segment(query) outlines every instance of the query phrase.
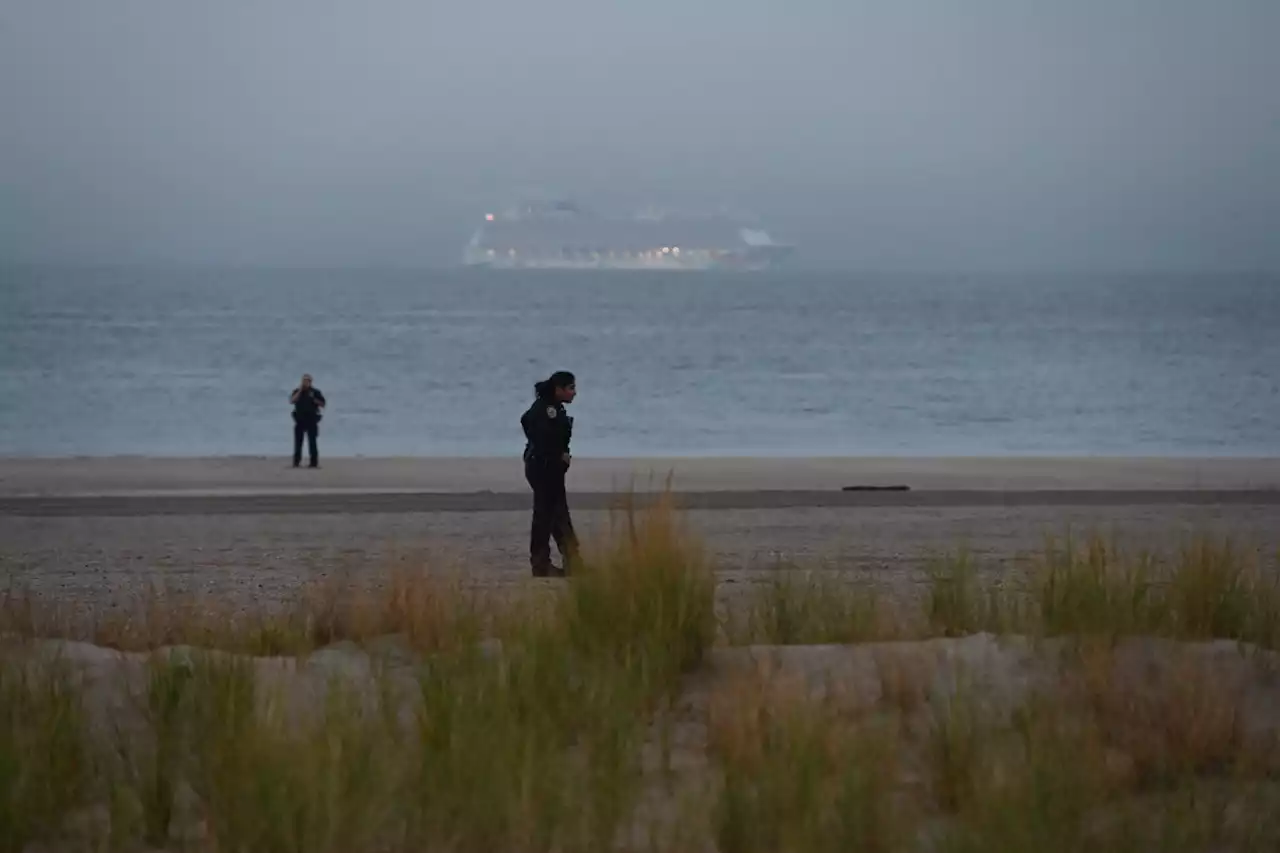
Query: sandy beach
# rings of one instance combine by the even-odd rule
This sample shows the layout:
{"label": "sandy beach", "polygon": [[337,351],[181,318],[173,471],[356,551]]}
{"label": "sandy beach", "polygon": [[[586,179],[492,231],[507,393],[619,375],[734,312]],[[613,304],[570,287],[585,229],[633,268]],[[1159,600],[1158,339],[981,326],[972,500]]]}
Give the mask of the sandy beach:
{"label": "sandy beach", "polygon": [[[96,458],[0,460],[0,566],[9,580],[53,599],[109,605],[160,581],[168,590],[230,596],[247,607],[287,601],[305,580],[344,571],[369,580],[402,560],[462,568],[480,582],[525,583],[529,494],[515,459],[331,459],[319,471],[293,470],[279,459],[193,459]],[[726,589],[788,564],[844,571],[896,589],[918,583],[932,555],[965,545],[993,572],[1017,571],[1049,534],[1113,533],[1135,546],[1175,547],[1175,537],[1194,532],[1228,534],[1249,546],[1280,554],[1280,459],[1223,460],[1119,459],[756,459],[600,460],[577,460],[570,477],[575,522],[586,539],[605,533],[619,488],[658,489],[669,472],[693,528],[705,539]],[[847,486],[901,486],[909,491],[842,491]]]}

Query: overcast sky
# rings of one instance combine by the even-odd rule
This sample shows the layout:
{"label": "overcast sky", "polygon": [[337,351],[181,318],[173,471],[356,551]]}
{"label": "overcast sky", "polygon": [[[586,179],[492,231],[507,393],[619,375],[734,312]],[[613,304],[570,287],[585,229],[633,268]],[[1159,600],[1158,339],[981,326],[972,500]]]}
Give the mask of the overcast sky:
{"label": "overcast sky", "polygon": [[753,210],[809,263],[871,269],[1280,268],[1280,2],[1271,0],[345,0],[0,0],[0,261],[310,265],[451,264],[485,211],[527,191],[566,194],[592,206],[729,204]]}

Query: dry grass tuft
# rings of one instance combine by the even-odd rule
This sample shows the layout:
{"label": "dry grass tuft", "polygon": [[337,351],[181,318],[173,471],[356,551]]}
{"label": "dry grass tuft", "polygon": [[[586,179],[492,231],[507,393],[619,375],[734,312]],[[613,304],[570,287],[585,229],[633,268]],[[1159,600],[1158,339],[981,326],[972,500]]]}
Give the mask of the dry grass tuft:
{"label": "dry grass tuft", "polygon": [[1280,563],[1265,569],[1255,552],[1246,552],[1227,539],[1218,541],[1204,534],[1190,539],[1170,559],[1145,550],[1130,554],[1095,534],[1081,544],[1049,538],[1025,584],[984,581],[972,556],[963,550],[934,561],[924,613],[931,634],[942,636],[961,636],[978,632],[1106,636],[1158,635],[1190,640],[1221,638],[1251,642],[1265,648],[1280,648]]}
{"label": "dry grass tuft", "polygon": [[1094,535],[1080,549],[1069,540],[1061,547],[1052,537],[1048,540],[1034,579],[1035,596],[1038,604],[1038,628],[1050,635],[1073,634],[1133,634],[1151,630],[1157,622],[1157,611],[1153,600],[1154,582],[1153,558],[1148,553],[1126,556],[1113,544]]}
{"label": "dry grass tuft", "polygon": [[78,686],[72,672],[59,661],[24,661],[0,655],[0,853],[20,853],[34,840],[60,837],[71,814],[84,804],[92,778],[87,727]]}
{"label": "dry grass tuft", "polygon": [[728,620],[727,633],[731,644],[767,643],[788,645],[795,644],[851,643],[890,638],[898,626],[884,601],[870,584],[843,580],[832,572],[802,571],[778,565],[746,604],[745,614]]}
{"label": "dry grass tuft", "polygon": [[385,581],[376,586],[369,583],[358,584],[343,578],[328,578],[312,585],[305,591],[299,606],[282,620],[286,636],[299,638],[305,650],[344,641],[361,643],[374,638],[392,635],[402,636],[412,648],[425,652],[436,652],[479,641],[482,637],[500,634],[516,619],[516,604],[495,591],[468,583],[463,573],[436,571],[421,565],[398,565],[385,575]]}
{"label": "dry grass tuft", "polygon": [[1274,571],[1269,579],[1261,569],[1257,554],[1244,553],[1229,538],[1218,541],[1205,537],[1198,537],[1180,547],[1163,600],[1172,635],[1187,639],[1229,638],[1255,642],[1270,648],[1280,636],[1275,634],[1280,608]]}
{"label": "dry grass tuft", "polygon": [[1034,698],[1014,716],[1009,727],[991,727],[974,718],[972,699],[949,712],[955,718],[946,725],[963,749],[955,760],[957,781],[940,804],[956,815],[944,832],[942,849],[953,851],[982,851],[995,849],[1069,851],[1085,849],[1104,840],[1091,832],[1090,818],[1107,803],[1108,791],[1105,756],[1095,730],[1088,722],[1065,713],[1051,701]]}
{"label": "dry grass tuft", "polygon": [[1220,673],[1195,647],[1188,650],[1168,649],[1158,664],[1123,666],[1113,649],[1097,647],[1084,651],[1072,682],[1106,738],[1108,746],[1125,757],[1136,787],[1169,785],[1191,776],[1232,773],[1246,756],[1246,743],[1240,720],[1244,686],[1240,679]]}
{"label": "dry grass tuft", "polygon": [[302,586],[293,605],[278,611],[239,610],[224,600],[167,591],[162,584],[152,584],[125,606],[103,612],[75,611],[58,602],[48,602],[11,586],[0,600],[0,636],[75,639],[122,651],[147,651],[170,646],[187,645],[262,656],[298,655],[341,641],[361,642],[396,634],[418,651],[433,652],[474,642],[485,636],[501,636],[508,627],[528,619],[547,603],[532,596],[522,600],[468,582],[463,572],[438,571],[423,563],[410,561],[382,571],[373,570],[360,577],[352,573],[319,577]]}
{"label": "dry grass tuft", "polygon": [[931,635],[950,637],[963,636],[983,631],[1005,633],[1024,629],[1028,623],[1025,602],[1015,591],[981,579],[976,561],[966,549],[934,560],[929,572],[930,586],[925,605],[925,622]]}
{"label": "dry grass tuft", "polygon": [[663,691],[673,689],[680,675],[696,667],[716,637],[717,624],[714,606],[715,580],[710,561],[698,538],[689,531],[676,511],[669,493],[664,493],[652,506],[640,511],[633,504],[614,514],[611,540],[593,550],[600,556],[583,561],[559,606],[559,619],[574,644],[611,656],[617,664],[637,667]]}
{"label": "dry grass tuft", "polygon": [[943,811],[954,813],[970,805],[974,797],[982,760],[992,739],[989,720],[971,686],[962,678],[955,692],[948,695],[935,695],[930,702],[931,720],[926,747],[927,760],[930,771],[930,788],[935,801]]}
{"label": "dry grass tuft", "polygon": [[724,768],[721,789],[712,819],[716,848],[725,853],[785,850],[839,851],[850,850],[883,851],[899,850],[906,832],[905,803],[896,795],[897,728],[888,721],[864,718],[855,722],[840,716],[832,706],[811,699],[801,687],[757,676],[737,682],[713,698],[710,720],[710,750]]}

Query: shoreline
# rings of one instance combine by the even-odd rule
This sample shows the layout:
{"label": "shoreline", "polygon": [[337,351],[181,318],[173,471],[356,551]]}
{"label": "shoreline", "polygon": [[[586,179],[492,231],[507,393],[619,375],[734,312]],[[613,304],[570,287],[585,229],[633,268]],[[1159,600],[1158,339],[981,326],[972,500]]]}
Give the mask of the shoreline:
{"label": "shoreline", "polygon": [[[831,492],[831,501],[910,501],[921,492],[974,493],[1229,492],[1280,493],[1280,457],[795,457],[664,457],[576,458],[567,478],[571,494],[615,495],[629,491],[648,493],[663,490],[670,475],[672,491],[683,495],[788,493],[818,496]],[[344,496],[478,496],[526,496],[528,491],[519,457],[322,457],[320,470],[293,469],[287,457],[249,456],[201,457],[104,456],[100,457],[0,457],[0,497],[12,500],[43,498],[230,498],[238,496],[304,496],[338,501]]]}

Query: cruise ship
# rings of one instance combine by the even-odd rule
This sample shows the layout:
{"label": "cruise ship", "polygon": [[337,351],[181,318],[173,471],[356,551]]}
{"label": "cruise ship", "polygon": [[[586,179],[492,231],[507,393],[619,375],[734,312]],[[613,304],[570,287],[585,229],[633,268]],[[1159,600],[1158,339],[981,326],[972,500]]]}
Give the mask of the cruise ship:
{"label": "cruise ship", "polygon": [[745,219],[724,214],[702,215],[673,215],[648,210],[629,217],[608,217],[590,213],[571,201],[559,200],[547,202],[523,202],[498,213],[487,213],[463,251],[464,265],[499,269],[757,271],[775,268],[792,254],[793,246],[774,242],[768,232]]}

